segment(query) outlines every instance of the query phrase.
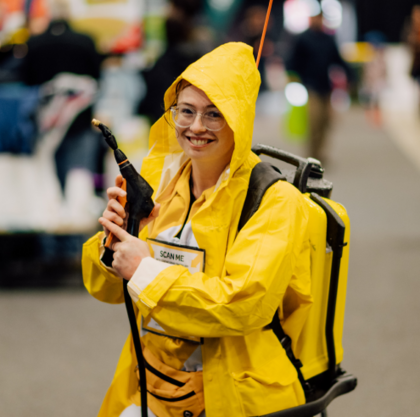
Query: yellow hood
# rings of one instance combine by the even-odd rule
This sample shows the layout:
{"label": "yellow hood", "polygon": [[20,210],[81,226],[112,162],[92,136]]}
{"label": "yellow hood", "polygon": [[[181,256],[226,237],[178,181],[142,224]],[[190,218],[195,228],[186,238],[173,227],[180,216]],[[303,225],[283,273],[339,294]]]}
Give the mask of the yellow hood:
{"label": "yellow hood", "polygon": [[[175,87],[182,78],[204,91],[208,97],[223,114],[234,133],[235,147],[230,166],[230,177],[241,166],[248,156],[251,149],[253,126],[255,114],[255,106],[260,84],[260,76],[256,66],[252,48],[244,43],[227,43],[207,54],[187,68],[175,81],[167,91],[164,100],[166,110],[175,103]],[[153,126],[150,133],[148,156],[144,159],[141,173],[149,182],[155,191],[162,190],[174,176],[187,159],[177,141],[173,124],[169,112],[166,112]]]}

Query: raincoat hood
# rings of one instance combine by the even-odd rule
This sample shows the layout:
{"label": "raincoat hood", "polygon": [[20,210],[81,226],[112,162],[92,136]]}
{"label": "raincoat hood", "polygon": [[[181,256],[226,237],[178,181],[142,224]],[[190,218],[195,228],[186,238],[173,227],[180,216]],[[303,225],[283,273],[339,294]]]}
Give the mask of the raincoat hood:
{"label": "raincoat hood", "polygon": [[[228,124],[234,133],[235,148],[232,157],[229,176],[232,176],[246,159],[251,151],[253,125],[255,114],[255,106],[260,84],[260,76],[256,66],[252,48],[244,43],[227,43],[210,52],[188,67],[175,81],[167,91],[164,98],[164,105],[167,110],[176,103],[176,86],[181,80],[185,80],[205,92],[208,97],[224,116]],[[176,138],[174,124],[168,111],[153,125],[150,133],[149,146],[150,151],[143,164],[141,173],[149,182],[155,190],[164,188],[173,177],[181,166],[187,159]]]}

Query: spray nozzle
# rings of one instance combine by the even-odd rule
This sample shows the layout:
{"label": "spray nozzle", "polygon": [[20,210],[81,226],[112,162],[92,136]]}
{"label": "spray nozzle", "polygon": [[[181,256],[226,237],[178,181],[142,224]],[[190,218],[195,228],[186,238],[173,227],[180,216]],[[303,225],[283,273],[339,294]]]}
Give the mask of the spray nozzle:
{"label": "spray nozzle", "polygon": [[100,120],[94,119],[93,119],[91,123],[100,129],[107,143],[114,151],[118,149],[118,145],[115,138],[112,133],[110,129],[99,121]]}
{"label": "spray nozzle", "polygon": [[93,119],[91,123],[100,129],[107,143],[111,148],[114,152],[114,155],[116,160],[118,164],[124,163],[127,159],[127,158],[123,152],[119,149],[118,150],[118,145],[116,140],[110,129],[99,121],[95,119]]}

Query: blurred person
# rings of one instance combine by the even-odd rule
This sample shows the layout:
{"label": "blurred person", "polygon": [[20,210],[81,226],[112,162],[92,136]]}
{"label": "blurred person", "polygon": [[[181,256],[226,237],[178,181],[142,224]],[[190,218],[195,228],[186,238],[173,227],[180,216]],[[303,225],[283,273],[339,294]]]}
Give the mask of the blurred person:
{"label": "blurred person", "polygon": [[[42,85],[49,83],[48,91],[56,91],[60,95],[64,94],[60,86],[66,85],[69,102],[71,101],[71,96],[81,89],[86,85],[86,79],[90,79],[88,90],[97,89],[97,79],[99,78],[101,58],[96,49],[93,41],[89,36],[75,32],[69,27],[69,7],[66,0],[57,0],[51,4],[51,12],[52,20],[44,33],[30,38],[27,43],[28,51],[23,63],[22,72],[23,81],[28,85]],[[65,190],[67,174],[73,169],[78,168],[86,169],[92,173],[96,172],[102,155],[102,142],[98,133],[92,130],[91,125],[94,94],[88,94],[90,101],[79,100],[80,106],[65,107],[50,106],[50,112],[55,109],[57,114],[68,108],[72,113],[66,118],[67,128],[63,133],[63,137],[55,153],[56,168],[59,181],[63,191]],[[59,74],[66,74],[67,80],[70,74],[74,84],[80,82],[72,93],[71,82],[66,81],[60,82]],[[49,120],[42,124],[47,128],[53,128],[54,124]],[[57,80],[58,90],[51,86],[52,80]]]}
{"label": "blurred person", "polygon": [[[253,47],[255,59],[257,57],[267,11],[267,9],[261,6],[257,5],[249,7],[246,11],[244,19],[240,26],[240,39],[244,42]],[[266,78],[266,59],[274,54],[274,44],[270,37],[269,30],[272,25],[273,27],[274,20],[274,16],[271,16],[268,27],[268,32],[264,43],[259,65],[259,69],[261,77],[261,86],[260,91],[264,91],[267,90],[268,86]]]}
{"label": "blurred person", "polygon": [[309,155],[325,163],[328,157],[326,146],[327,134],[331,123],[332,115],[331,98],[332,86],[330,78],[330,70],[335,66],[341,67],[345,72],[349,80],[352,78],[351,69],[341,56],[333,36],[324,32],[323,16],[321,12],[316,16],[311,17],[309,28],[297,37],[286,63],[286,67],[292,79],[297,77],[308,90],[309,132],[308,151]]}
{"label": "blurred person", "polygon": [[45,28],[48,17],[48,13],[45,0],[0,0],[0,153],[6,153],[32,155],[34,151],[36,140],[36,128],[34,120],[34,115],[38,100],[38,89],[35,87],[22,85],[22,65],[28,49],[26,43],[31,32]]}
{"label": "blurred person", "polygon": [[27,52],[26,42],[30,34],[39,34],[48,26],[49,18],[48,10],[46,0],[0,0],[0,84],[4,83],[21,82],[21,68],[23,59]]}
{"label": "blurred person", "polygon": [[364,106],[367,119],[373,126],[380,127],[382,124],[382,116],[380,106],[380,96],[386,86],[387,78],[387,72],[385,58],[385,36],[382,32],[372,31],[365,34],[365,40],[372,46],[373,55],[371,59],[363,65],[362,78],[361,82],[362,82],[360,93],[361,101]]}
{"label": "blurred person", "polygon": [[209,52],[201,47],[198,42],[195,42],[193,28],[194,30],[193,20],[201,8],[201,0],[171,0],[169,6],[165,23],[167,47],[165,51],[152,67],[142,72],[147,87],[147,91],[145,96],[138,107],[138,113],[147,116],[150,120],[152,124],[161,117],[164,112],[163,100],[162,99],[165,92],[175,79],[191,64],[201,57],[204,53]]}
{"label": "blurred person", "polygon": [[[282,322],[293,340],[298,340],[311,304],[309,269],[308,212],[302,194],[286,181],[278,181],[267,191],[260,207],[238,233],[238,226],[253,167],[261,161],[251,150],[253,125],[260,78],[251,47],[242,43],[228,43],[212,51],[187,68],[174,82],[165,94],[165,113],[150,130],[150,154],[143,161],[141,173],[156,191],[155,207],[148,219],[143,219],[139,238],[129,235],[124,229],[125,211],[116,198],[126,194],[121,189],[122,176],[116,178],[116,186],[108,189],[109,202],[100,221],[104,229],[85,244],[82,264],[85,287],[98,300],[112,304],[123,303],[123,279],[128,280],[129,294],[139,310],[137,318],[147,370],[149,416],[169,417],[202,416],[212,417],[261,415],[305,403],[305,397],[295,369],[269,325],[281,305]],[[138,417],[140,413],[140,398],[136,359],[131,333],[124,346],[114,378],[103,402],[99,417]],[[111,246],[114,251],[112,265],[101,262],[104,238],[110,231],[117,238]]]}

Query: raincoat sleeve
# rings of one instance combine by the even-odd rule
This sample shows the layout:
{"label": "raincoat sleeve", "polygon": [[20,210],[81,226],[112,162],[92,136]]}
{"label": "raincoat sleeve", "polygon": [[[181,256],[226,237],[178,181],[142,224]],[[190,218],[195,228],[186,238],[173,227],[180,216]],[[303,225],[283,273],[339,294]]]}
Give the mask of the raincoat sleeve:
{"label": "raincoat sleeve", "polygon": [[135,301],[143,316],[151,315],[162,327],[172,334],[186,334],[201,337],[212,337],[235,336],[248,334],[270,323],[290,284],[293,283],[293,290],[303,300],[310,304],[310,291],[308,250],[307,225],[309,213],[302,196],[293,186],[285,182],[279,182],[269,189],[263,199],[259,209],[240,232],[226,256],[222,276],[211,276],[200,272],[192,274],[184,266],[175,266],[165,267],[140,293]]}
{"label": "raincoat sleeve", "polygon": [[124,300],[122,279],[112,272],[112,268],[107,268],[100,260],[103,248],[103,243],[104,233],[101,232],[89,239],[83,246],[82,265],[83,278],[85,286],[89,293],[96,298],[101,301],[113,304],[122,303]]}

